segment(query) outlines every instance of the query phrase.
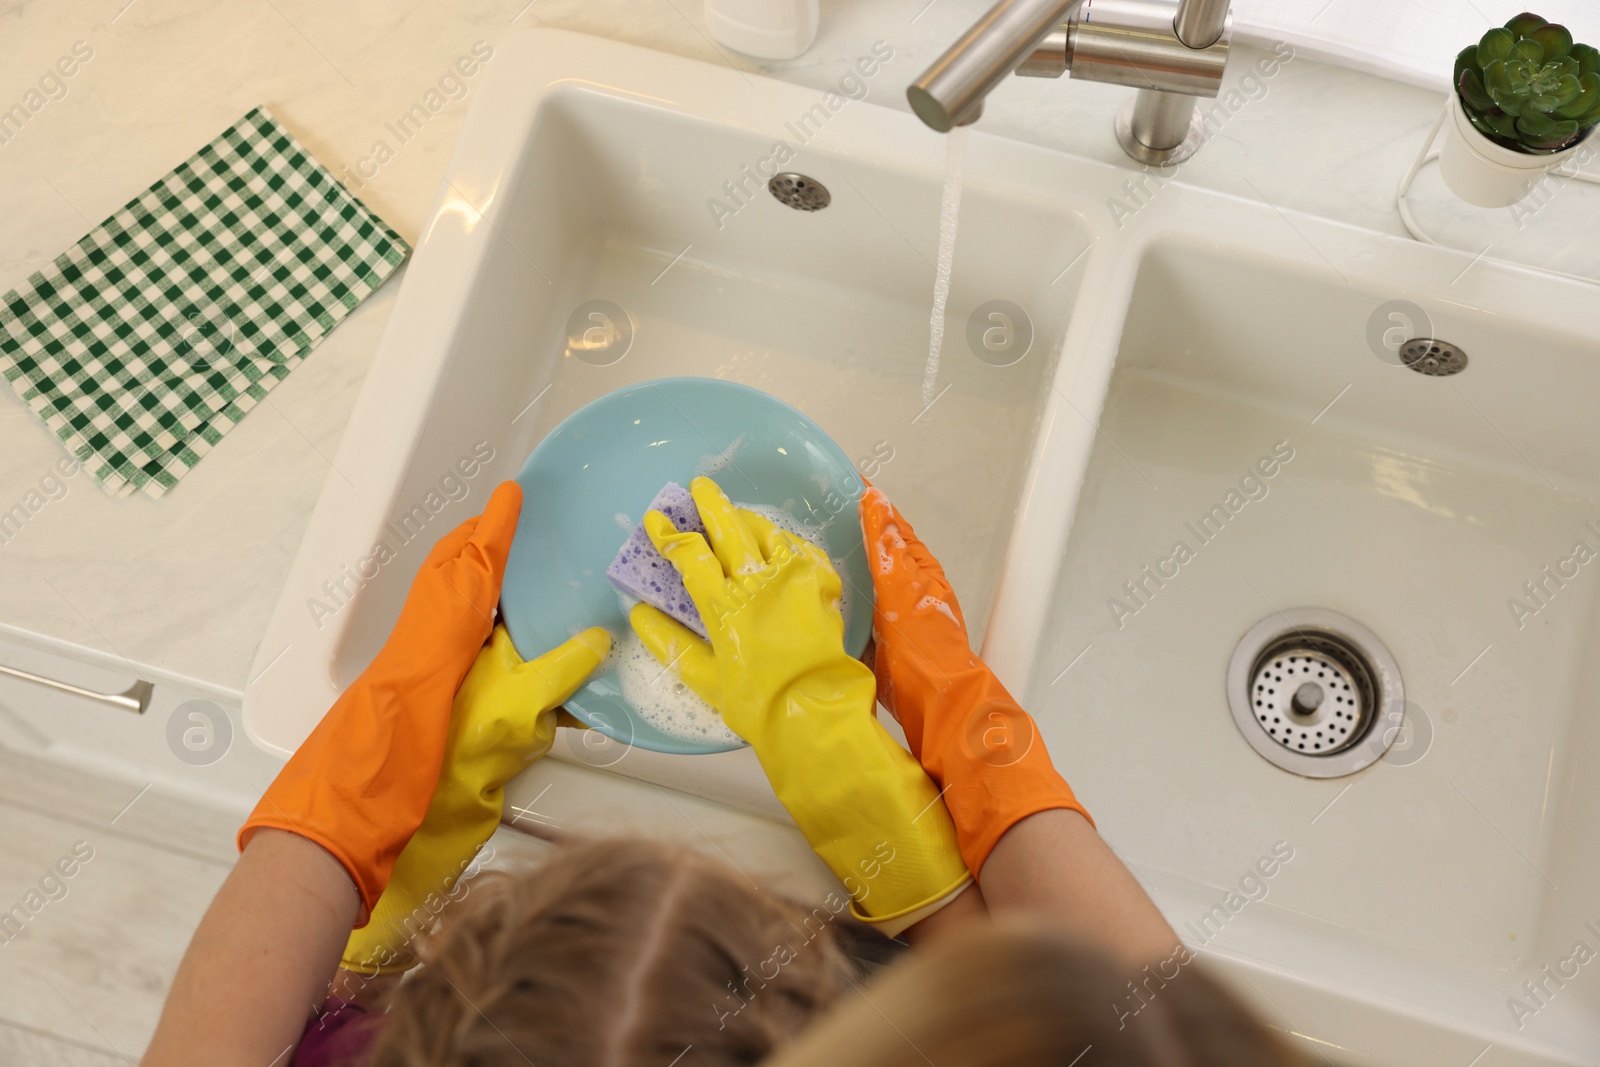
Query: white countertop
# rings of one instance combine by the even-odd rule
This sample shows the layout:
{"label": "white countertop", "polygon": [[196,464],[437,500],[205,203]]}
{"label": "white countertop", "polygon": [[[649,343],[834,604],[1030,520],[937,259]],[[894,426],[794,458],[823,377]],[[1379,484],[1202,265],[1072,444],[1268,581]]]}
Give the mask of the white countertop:
{"label": "white countertop", "polygon": [[[987,6],[987,0],[880,0],[824,4],[821,33],[809,54],[784,64],[753,61],[714,47],[692,0],[461,0],[399,8],[373,0],[326,6],[303,1],[104,0],[91,16],[75,5],[24,4],[0,18],[0,112],[22,98],[76,41],[86,41],[94,55],[0,151],[0,287],[15,285],[249,109],[263,103],[398,232],[416,242],[473,92],[472,78],[424,127],[402,145],[389,126],[450,75],[456,60],[524,28],[543,25],[579,30],[826,89],[879,39],[894,47],[894,58],[871,84],[870,102],[905,111],[902,88]],[[8,389],[0,399],[0,514],[27,500],[36,509],[18,535],[0,542],[0,631],[134,661],[148,675],[181,679],[221,695],[238,695],[399,289],[394,280],[352,315],[168,496],[113,500],[81,473],[54,493],[29,497],[66,453]],[[1226,121],[1177,180],[1387,233],[1403,234],[1393,191],[1443,104],[1439,94],[1315,61],[1303,52],[1266,78],[1243,84]],[[1412,195],[1417,216],[1445,242],[1489,255],[1600,275],[1600,251],[1570,234],[1600,232],[1600,190],[1568,186],[1530,218],[1466,208],[1447,195],[1430,167]],[[992,95],[981,129],[1128,167],[1130,180],[1158,189],[1116,146],[1111,119],[1128,90],[1094,84],[1015,79]],[[1240,47],[1228,78],[1236,84],[1262,53]]]}

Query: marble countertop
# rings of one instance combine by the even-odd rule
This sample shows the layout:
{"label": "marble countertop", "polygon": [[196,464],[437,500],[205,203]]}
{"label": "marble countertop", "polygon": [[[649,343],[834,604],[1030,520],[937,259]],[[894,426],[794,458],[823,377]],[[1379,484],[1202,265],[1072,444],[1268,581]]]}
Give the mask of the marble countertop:
{"label": "marble countertop", "polygon": [[[449,79],[457,58],[489,51],[508,34],[538,26],[560,26],[826,89],[877,40],[895,48],[893,76],[872,84],[870,101],[905,111],[902,87],[978,16],[989,0],[824,0],[820,37],[805,57],[778,63],[750,60],[714,45],[692,0],[458,0],[403,4],[364,0],[328,5],[305,0],[98,0],[80,5],[17,4],[0,13],[0,112],[23,100],[74,46],[93,53],[68,80],[47,81],[45,104],[0,145],[0,287],[15,285],[253,106],[264,104],[398,232],[417,241],[472,96],[472,79]],[[225,697],[238,695],[400,287],[393,281],[352,315],[168,496],[112,500],[85,475],[60,479],[61,446],[7,389],[0,398],[0,514],[25,501],[29,520],[16,532],[0,531],[0,632],[38,643],[75,647]],[[1403,237],[1394,190],[1442,108],[1441,94],[1324,63],[1301,49],[1269,76],[1246,78],[1262,51],[1241,46],[1230,69],[1227,120],[1173,179]],[[1488,212],[1454,202],[1431,167],[1416,184],[1413,209],[1440,241],[1471,252],[1600,277],[1600,250],[1569,235],[1600,232],[1600,190],[1564,183],[1530,210]],[[980,129],[1129,168],[1129,202],[1156,184],[1116,146],[1111,120],[1128,90],[1096,84],[1014,79],[992,94]],[[403,143],[389,125],[434,90],[446,104]]]}

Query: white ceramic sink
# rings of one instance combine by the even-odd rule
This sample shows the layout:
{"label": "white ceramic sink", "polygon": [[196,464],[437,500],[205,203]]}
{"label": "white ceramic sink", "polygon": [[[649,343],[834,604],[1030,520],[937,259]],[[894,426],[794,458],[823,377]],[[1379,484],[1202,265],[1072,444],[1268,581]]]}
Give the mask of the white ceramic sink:
{"label": "white ceramic sink", "polygon": [[[1574,559],[1542,608],[1522,588],[1583,542],[1600,549],[1600,446],[1589,404],[1600,387],[1595,340],[1556,328],[1537,299],[1514,316],[1467,309],[1449,287],[1388,288],[1332,264],[1158,237],[1141,261],[1110,387],[1029,692],[1111,842],[1151,882],[1180,933],[1276,970],[1300,972],[1481,1035],[1460,1062],[1495,1044],[1482,1063],[1545,1062],[1512,1057],[1513,1037],[1563,1047],[1582,1063],[1600,1049],[1600,987],[1581,972],[1541,1004],[1519,987],[1584,941],[1597,948],[1600,877],[1593,850],[1600,796],[1583,762],[1596,748],[1594,572]],[[1411,722],[1398,750],[1360,774],[1324,781],[1301,778],[1272,766],[1245,743],[1230,716],[1223,680],[1236,642],[1258,620],[1304,605],[1337,609],[1375,631],[1401,666]],[[1459,376],[1429,377],[1376,357],[1363,336],[1372,311],[1393,294],[1411,298],[1471,360]],[[1356,1023],[1307,1027],[1305,1009],[1279,1005],[1294,1025],[1361,1055],[1403,1027]],[[1259,901],[1212,913],[1279,841],[1294,853],[1272,878],[1246,884]],[[1452,1063],[1435,1038],[1411,1062]],[[1538,612],[1511,611],[1513,596]],[[1510,996],[1531,1009],[1512,1016]]]}
{"label": "white ceramic sink", "polygon": [[[1600,741],[1586,670],[1595,565],[1518,632],[1504,603],[1545,565],[1567,556],[1596,508],[1600,439],[1584,412],[1600,386],[1588,288],[1171,184],[1120,228],[1106,209],[1128,172],[977,133],[970,143],[938,401],[927,411],[921,393],[946,141],[901,113],[711,66],[576,35],[536,30],[498,48],[245,692],[245,725],[258,745],[289,752],[380,645],[428,543],[480,507],[550,428],[590,399],[634,381],[683,373],[725,377],[768,390],[812,415],[904,509],[949,569],[992,665],[1032,705],[1062,769],[1182,933],[1280,841],[1295,854],[1205,948],[1269,1017],[1344,1064],[1469,1063],[1578,1064],[1600,1047],[1600,964],[1585,968],[1518,1030],[1504,1001],[1600,926],[1599,787],[1581,769]],[[1222,682],[1234,641],[1272,606],[1332,606],[1365,622],[1386,640],[1436,736],[1425,758],[1328,781],[1299,778],[1264,762],[1229,717]],[[533,819],[657,828],[676,818],[739,862],[816,888],[824,883],[747,751],[703,757],[661,757],[574,734],[510,791]],[[1279,439],[1296,450],[1259,499],[1119,631],[1104,605]],[[1364,340],[1368,319],[1391,299],[1414,300],[1473,360],[1460,377],[1429,379],[1379,360]],[[620,305],[636,333],[626,357],[604,366],[564,353],[568,316],[592,299]],[[1006,367],[976,357],[964,337],[973,310],[994,299],[1022,307],[1036,335],[1026,358]],[[783,207],[761,188],[781,140],[793,154],[781,164],[827,185],[832,205],[810,214]],[[881,54],[867,83],[876,96],[897,95],[914,70]]]}
{"label": "white ceramic sink", "polygon": [[[785,121],[805,114],[816,94],[765,80],[731,92],[720,75],[698,65],[571,34],[538,32],[516,40],[469,118],[437,207],[405,278],[403,295],[268,635],[244,704],[248,730],[277,752],[292,749],[380,646],[426,547],[445,530],[479,510],[495,482],[513,476],[542,435],[586,402],[633,382],[682,374],[730,378],[771,392],[810,414],[943,545],[981,630],[995,593],[1033,439],[1091,235],[1072,207],[975,174],[965,201],[972,238],[961,242],[950,301],[955,316],[997,296],[1032,309],[1034,351],[1011,367],[986,365],[955,336],[939,383],[951,387],[927,411],[922,396],[944,140],[861,103],[833,116],[788,165],[830,185],[834,203],[816,214],[789,209],[751,182],[760,199],[719,219],[706,204],[771,153]],[[564,755],[785,818],[749,750],[692,760],[628,751],[591,737]],[[625,357],[601,367],[565,352],[569,316],[594,299],[622,307],[637,334]],[[401,554],[358,589],[361,565],[380,541]],[[669,86],[689,93],[675,101],[660,94]],[[423,532],[401,548],[399,530]]]}

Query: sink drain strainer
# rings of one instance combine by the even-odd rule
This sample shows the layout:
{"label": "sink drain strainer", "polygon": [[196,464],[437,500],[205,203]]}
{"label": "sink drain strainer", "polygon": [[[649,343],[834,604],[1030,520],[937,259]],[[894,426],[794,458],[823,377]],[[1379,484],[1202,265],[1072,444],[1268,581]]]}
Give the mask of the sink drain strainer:
{"label": "sink drain strainer", "polygon": [[768,183],[769,192],[782,203],[797,210],[813,212],[829,206],[832,197],[826,187],[815,179],[799,173],[786,172],[775,175]]}
{"label": "sink drain strainer", "polygon": [[1468,361],[1465,351],[1450,342],[1432,338],[1415,338],[1403,343],[1399,353],[1403,365],[1419,373],[1431,376],[1450,376],[1460,372],[1466,368]]}
{"label": "sink drain strainer", "polygon": [[1327,778],[1355,773],[1382,757],[1398,735],[1405,702],[1398,664],[1378,638],[1354,620],[1327,609],[1301,608],[1274,614],[1251,628],[1235,650],[1228,672],[1228,697],[1236,724],[1255,750],[1275,765],[1306,777]]}

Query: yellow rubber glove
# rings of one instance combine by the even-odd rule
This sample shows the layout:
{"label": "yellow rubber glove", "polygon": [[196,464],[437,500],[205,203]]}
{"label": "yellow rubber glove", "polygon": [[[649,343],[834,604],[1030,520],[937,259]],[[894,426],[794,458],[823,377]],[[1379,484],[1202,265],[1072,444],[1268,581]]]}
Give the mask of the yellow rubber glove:
{"label": "yellow rubber glove", "polygon": [[638,604],[629,620],[657,661],[672,665],[686,685],[719,710],[728,726],[752,746],[777,795],[809,843],[851,893],[856,917],[892,935],[951,898],[972,879],[961,859],[953,824],[936,788],[913,757],[886,733],[874,715],[876,682],[872,671],[844,651],[840,578],[821,550],[746,510],[734,507],[714,482],[701,476],[690,486],[710,541],[694,533],[680,533],[662,512],[649,512],[643,523],[655,546],[678,570],[708,629],[710,644],[655,608]]}
{"label": "yellow rubber glove", "polygon": [[415,964],[414,938],[427,931],[452,896],[458,879],[497,827],[503,811],[505,783],[553,746],[559,707],[589,676],[610,649],[611,638],[604,628],[590,628],[532,662],[521,661],[504,626],[495,626],[490,642],[483,647],[455,698],[439,782],[424,820],[402,851],[367,926],[352,932],[340,966],[367,975],[403,972]]}

